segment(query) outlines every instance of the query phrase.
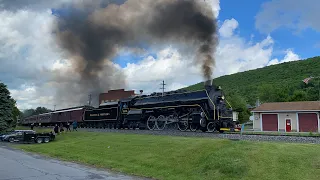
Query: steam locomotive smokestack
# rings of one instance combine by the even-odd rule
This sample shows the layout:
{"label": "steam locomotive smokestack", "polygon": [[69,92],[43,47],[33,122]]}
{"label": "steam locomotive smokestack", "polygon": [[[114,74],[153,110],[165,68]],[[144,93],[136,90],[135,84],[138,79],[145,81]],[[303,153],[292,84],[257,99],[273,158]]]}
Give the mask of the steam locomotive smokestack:
{"label": "steam locomotive smokestack", "polygon": [[212,86],[212,80],[206,80],[208,81],[204,81],[204,85],[207,86]]}
{"label": "steam locomotive smokestack", "polygon": [[[80,75],[81,81],[79,82],[81,89],[90,90],[92,94],[107,90],[106,87],[101,88],[101,84],[110,84],[117,81],[113,75],[114,66],[105,64],[111,63],[121,48],[139,48],[147,43],[150,45],[177,45],[174,47],[187,47],[188,52],[196,51],[195,63],[201,68],[203,78],[207,81],[211,79],[214,63],[214,55],[216,47],[218,43],[217,36],[217,23],[213,12],[211,6],[203,1],[195,0],[99,0],[91,2],[85,1],[79,1],[67,6],[69,10],[57,18],[57,22],[54,28],[58,44],[64,51],[73,64],[74,71]],[[106,72],[109,74],[102,78],[111,83],[101,83],[101,73]],[[88,95],[84,93],[84,98]]]}

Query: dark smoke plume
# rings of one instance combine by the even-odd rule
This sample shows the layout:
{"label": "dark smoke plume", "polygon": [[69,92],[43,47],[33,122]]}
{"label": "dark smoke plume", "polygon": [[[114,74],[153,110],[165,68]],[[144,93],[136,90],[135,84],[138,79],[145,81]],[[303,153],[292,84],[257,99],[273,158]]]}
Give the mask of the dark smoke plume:
{"label": "dark smoke plume", "polygon": [[113,65],[106,65],[106,62],[110,62],[117,53],[118,49],[130,47],[131,48],[139,48],[139,44],[148,43],[149,45],[164,44],[173,44],[181,46],[188,46],[192,52],[195,47],[197,54],[195,64],[201,64],[203,76],[206,80],[211,79],[212,70],[214,63],[213,55],[215,51],[218,41],[216,35],[217,27],[211,7],[206,7],[202,0],[140,0],[114,1],[100,0],[93,3],[86,1],[75,3],[65,6],[69,9],[59,17],[55,31],[59,46],[66,51],[68,57],[72,59],[73,66],[76,72],[80,74],[82,87],[80,87],[98,93],[108,90],[100,86],[99,76],[102,72],[110,74],[105,78],[112,78],[113,69]]}

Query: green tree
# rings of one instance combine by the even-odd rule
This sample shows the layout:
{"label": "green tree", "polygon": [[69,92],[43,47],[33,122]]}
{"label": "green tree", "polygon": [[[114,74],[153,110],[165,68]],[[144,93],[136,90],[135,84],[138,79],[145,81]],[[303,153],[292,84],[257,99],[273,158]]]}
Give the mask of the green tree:
{"label": "green tree", "polygon": [[53,111],[44,107],[38,107],[35,109],[28,109],[24,110],[23,114],[22,112],[23,116],[22,114],[23,117],[27,117],[29,116],[41,114]]}
{"label": "green tree", "polygon": [[259,98],[261,101],[262,102],[285,102],[289,101],[290,97],[289,93],[290,93],[289,87],[286,87],[284,86],[280,88],[277,88],[269,84],[265,85],[263,85],[258,88],[259,94]]}
{"label": "green tree", "polygon": [[0,83],[0,133],[9,129],[15,124],[14,119],[14,114],[15,101],[11,98],[9,90],[8,90],[6,85],[2,83]]}
{"label": "green tree", "polygon": [[12,111],[13,115],[13,122],[11,126],[14,127],[16,127],[18,119],[21,119],[22,115],[22,112],[18,109],[16,105],[13,107],[13,113]]}
{"label": "green tree", "polygon": [[26,117],[31,116],[36,114],[34,109],[27,109],[23,111],[23,117]]}
{"label": "green tree", "polygon": [[[234,94],[227,95],[226,97],[228,101],[232,107],[232,110],[235,111],[239,112],[238,119],[240,123],[243,123],[248,121],[250,117],[251,114],[247,107],[247,104],[244,97],[242,97],[238,94],[232,93]],[[228,107],[230,107],[229,105]]]}
{"label": "green tree", "polygon": [[44,113],[50,112],[51,110],[44,107],[38,107],[35,109],[35,113],[36,115]]}
{"label": "green tree", "polygon": [[306,96],[308,96],[306,92],[302,90],[295,90],[293,94],[290,98],[290,101],[303,101],[307,100],[308,97]]}

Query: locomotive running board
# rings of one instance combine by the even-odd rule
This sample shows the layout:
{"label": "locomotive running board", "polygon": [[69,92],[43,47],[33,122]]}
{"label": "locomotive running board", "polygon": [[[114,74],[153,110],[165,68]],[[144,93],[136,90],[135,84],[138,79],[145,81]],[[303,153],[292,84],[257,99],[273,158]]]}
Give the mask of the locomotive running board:
{"label": "locomotive running board", "polygon": [[[220,130],[225,131],[231,131],[231,128],[220,128]],[[234,131],[239,131],[239,129],[234,128]]]}

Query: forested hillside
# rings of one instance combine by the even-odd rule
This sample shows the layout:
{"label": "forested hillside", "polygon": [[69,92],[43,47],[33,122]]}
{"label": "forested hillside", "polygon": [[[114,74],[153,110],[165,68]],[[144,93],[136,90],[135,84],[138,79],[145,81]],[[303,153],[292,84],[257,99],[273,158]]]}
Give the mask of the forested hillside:
{"label": "forested hillside", "polygon": [[[245,106],[249,104],[254,106],[257,99],[261,102],[270,102],[293,101],[303,101],[307,100],[313,101],[319,99],[319,79],[312,79],[306,84],[302,81],[306,78],[313,76],[315,77],[320,76],[320,56],[298,61],[284,63],[238,73],[230,75],[222,76],[213,80],[216,85],[220,85],[226,94],[227,99],[229,100],[235,109],[242,112],[239,118],[243,120],[246,120],[250,114]],[[191,90],[203,89],[203,82],[190,86],[184,89]]]}
{"label": "forested hillside", "polygon": [[[224,91],[229,95],[233,94],[237,94],[245,98],[248,104],[254,105],[257,98],[264,102],[277,101],[291,101],[312,100],[316,100],[319,98],[318,89],[318,79],[311,79],[307,85],[303,81],[304,79],[311,76],[320,76],[320,56],[312,58],[299,61],[289,62],[257,69],[224,76],[214,79],[214,83],[221,86]],[[186,88],[189,90],[194,90],[203,88],[203,83],[199,83]]]}

